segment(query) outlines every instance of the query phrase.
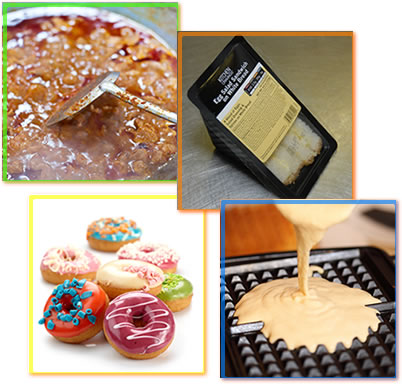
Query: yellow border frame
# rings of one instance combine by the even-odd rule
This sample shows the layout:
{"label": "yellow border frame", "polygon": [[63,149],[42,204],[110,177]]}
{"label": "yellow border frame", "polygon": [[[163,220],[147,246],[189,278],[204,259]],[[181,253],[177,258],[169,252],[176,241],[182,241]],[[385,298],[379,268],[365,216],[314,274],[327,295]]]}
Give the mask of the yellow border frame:
{"label": "yellow border frame", "polygon": [[[206,272],[206,242],[207,230],[206,213],[202,211],[203,221],[203,367],[201,372],[35,372],[33,369],[33,280],[33,206],[34,200],[59,199],[90,199],[94,200],[101,199],[167,199],[172,200],[177,199],[177,195],[30,195],[29,198],[29,285],[29,373],[33,375],[139,375],[189,375],[204,375],[206,372]],[[183,210],[181,213],[186,214]]]}

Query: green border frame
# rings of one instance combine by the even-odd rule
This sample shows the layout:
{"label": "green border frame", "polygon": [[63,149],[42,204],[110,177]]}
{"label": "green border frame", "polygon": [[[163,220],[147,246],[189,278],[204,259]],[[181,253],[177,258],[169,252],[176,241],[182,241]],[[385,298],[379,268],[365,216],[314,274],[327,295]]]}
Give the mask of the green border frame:
{"label": "green border frame", "polygon": [[141,8],[147,7],[152,8],[176,8],[177,14],[177,31],[179,31],[180,21],[180,11],[178,2],[148,2],[128,3],[116,2],[118,3],[108,2],[91,3],[83,2],[65,2],[61,3],[55,2],[32,2],[7,3],[2,3],[3,25],[3,55],[2,53],[3,65],[2,69],[3,75],[3,90],[2,94],[3,98],[2,145],[2,181],[9,183],[177,183],[177,180],[8,180],[7,177],[7,12],[10,7],[69,7],[87,7],[100,8],[108,6],[113,7],[118,7]]}

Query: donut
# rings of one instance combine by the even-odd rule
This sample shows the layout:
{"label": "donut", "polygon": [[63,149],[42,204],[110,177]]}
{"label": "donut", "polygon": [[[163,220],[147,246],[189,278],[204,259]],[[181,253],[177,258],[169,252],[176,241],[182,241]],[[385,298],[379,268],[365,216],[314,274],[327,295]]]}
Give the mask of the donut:
{"label": "donut", "polygon": [[116,260],[105,264],[98,269],[96,276],[97,283],[102,287],[111,299],[116,297],[124,293],[132,291],[143,291],[151,294],[156,295],[161,291],[162,283],[164,279],[163,271],[159,268],[149,263],[133,260]]}
{"label": "donut", "polygon": [[96,250],[108,252],[115,252],[125,244],[132,243],[139,240],[142,233],[141,229],[136,227],[136,223],[132,220],[125,219],[123,216],[119,218],[102,218],[93,222],[88,226],[87,233],[87,239],[90,247]]}
{"label": "donut", "polygon": [[189,306],[191,302],[193,294],[193,287],[190,281],[186,279],[182,276],[177,274],[173,274],[167,273],[165,275],[165,279],[162,284],[162,289],[157,297],[163,301],[173,312],[177,312],[182,310]]}
{"label": "donut", "polygon": [[97,257],[88,251],[70,246],[64,247],[55,247],[48,250],[43,257],[41,262],[40,269],[44,280],[53,284],[60,284],[67,280],[71,280],[75,277],[80,279],[84,278],[92,281],[96,277],[96,272],[101,264]]}
{"label": "donut", "polygon": [[128,259],[139,260],[147,262],[157,266],[162,269],[166,273],[172,273],[176,271],[179,258],[178,254],[172,249],[165,245],[139,241],[139,242],[132,244],[128,244],[119,249],[117,255],[119,259]]}
{"label": "donut", "polygon": [[115,350],[124,356],[133,359],[148,359],[156,357],[166,350],[170,345],[173,339],[175,330],[175,323],[173,314],[167,306],[158,298],[148,293],[138,292],[129,292],[119,296],[111,302],[106,312],[103,324],[104,333],[107,340]]}
{"label": "donut", "polygon": [[79,343],[91,338],[101,331],[103,327],[103,320],[105,312],[109,302],[107,295],[98,285],[85,279],[79,280],[73,277],[72,281],[68,280],[54,288],[44,307],[43,317],[39,320],[39,324],[44,324],[47,331],[58,340],[67,343]]}

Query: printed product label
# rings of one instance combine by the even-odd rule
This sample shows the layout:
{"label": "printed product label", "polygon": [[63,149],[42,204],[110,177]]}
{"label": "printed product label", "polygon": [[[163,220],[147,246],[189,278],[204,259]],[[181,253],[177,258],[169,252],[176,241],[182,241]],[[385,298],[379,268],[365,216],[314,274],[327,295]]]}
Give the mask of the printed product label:
{"label": "printed product label", "polygon": [[235,73],[229,66],[223,71],[218,80],[224,87],[214,100],[215,104],[226,103],[224,107],[217,115],[217,119],[239,139],[258,158],[265,163],[275,150],[295,120],[301,108],[296,102],[282,87],[261,64],[257,63],[250,73],[248,62],[244,62]]}

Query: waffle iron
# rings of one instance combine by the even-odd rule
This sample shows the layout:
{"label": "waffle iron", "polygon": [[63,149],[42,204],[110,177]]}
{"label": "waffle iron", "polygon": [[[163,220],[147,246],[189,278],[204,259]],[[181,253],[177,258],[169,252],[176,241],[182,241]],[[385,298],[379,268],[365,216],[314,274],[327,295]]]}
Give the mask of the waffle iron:
{"label": "waffle iron", "polygon": [[[231,258],[221,262],[221,377],[395,377],[395,267],[391,258],[381,250],[370,247],[312,250],[310,258],[310,265],[318,265],[324,269],[323,277],[330,281],[365,290],[381,301],[379,308],[381,321],[376,332],[369,330],[370,334],[364,343],[354,338],[351,348],[347,348],[339,342],[334,353],[330,353],[321,344],[314,353],[308,351],[305,346],[290,351],[283,339],[271,344],[262,333],[250,326],[236,327],[237,319],[234,315],[236,304],[244,294],[259,284],[275,279],[297,277],[297,252],[291,252],[246,256]],[[314,272],[317,277],[322,276]]]}

